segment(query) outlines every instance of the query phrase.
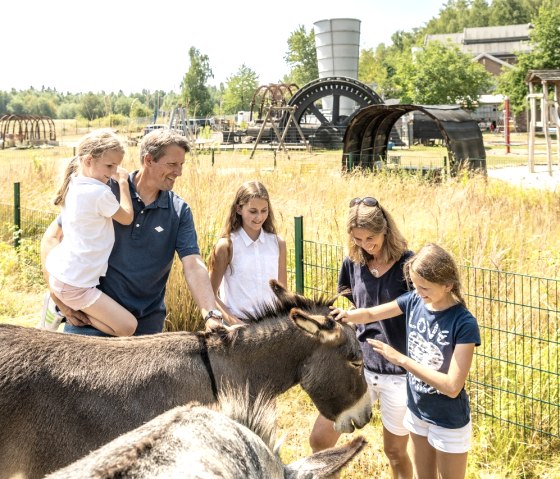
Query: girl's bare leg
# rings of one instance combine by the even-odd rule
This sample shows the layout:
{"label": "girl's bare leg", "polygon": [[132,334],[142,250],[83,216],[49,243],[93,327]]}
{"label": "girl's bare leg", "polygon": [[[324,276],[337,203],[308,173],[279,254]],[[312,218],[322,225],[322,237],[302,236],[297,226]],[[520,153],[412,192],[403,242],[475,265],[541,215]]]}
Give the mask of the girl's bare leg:
{"label": "girl's bare leg", "polygon": [[413,477],[412,472],[412,464],[407,451],[407,447],[409,435],[401,436],[393,434],[384,427],[383,428],[384,451],[389,461],[392,472],[392,479],[410,479]]}
{"label": "girl's bare leg", "polygon": [[313,426],[309,440],[310,445],[314,453],[335,446],[337,441],[341,434],[336,431],[333,427],[334,423],[323,416],[319,414]]}
{"label": "girl's bare leg", "polygon": [[418,435],[411,432],[410,434],[412,445],[412,461],[416,479],[434,479],[438,477],[437,474],[436,451],[428,442],[427,437]]}
{"label": "girl's bare leg", "polygon": [[105,294],[102,294],[97,301],[90,306],[82,310],[90,318],[92,326],[105,333],[114,336],[131,336],[135,331],[137,327],[137,320],[131,313],[111,298]]}
{"label": "girl's bare leg", "polygon": [[437,466],[441,479],[464,479],[466,474],[467,460],[468,453],[448,453],[440,451],[436,451],[436,458]]}

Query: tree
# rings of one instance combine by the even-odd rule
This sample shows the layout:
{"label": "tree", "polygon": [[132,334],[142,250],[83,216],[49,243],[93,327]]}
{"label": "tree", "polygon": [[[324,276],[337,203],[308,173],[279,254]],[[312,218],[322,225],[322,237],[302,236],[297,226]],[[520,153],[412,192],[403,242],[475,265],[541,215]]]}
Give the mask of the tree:
{"label": "tree", "polygon": [[319,77],[315,39],[315,34],[313,29],[307,34],[305,27],[301,25],[288,37],[288,51],[284,58],[291,70],[283,79],[284,83],[294,83],[301,87],[311,81],[315,80]]}
{"label": "tree", "polygon": [[8,107],[7,109],[10,99],[10,95],[8,92],[0,91],[0,115],[3,115],[8,113]]}
{"label": "tree", "polygon": [[558,0],[545,0],[539,10],[538,16],[533,21],[534,28],[530,36],[531,53],[520,54],[516,65],[501,75],[498,81],[498,91],[510,98],[510,105],[515,114],[522,112],[526,106],[526,97],[528,90],[525,79],[530,69],[558,69],[560,65],[560,9]]}
{"label": "tree", "polygon": [[36,108],[33,113],[42,116],[46,116],[52,118],[56,118],[57,110],[56,104],[50,99],[46,96],[41,96],[37,97]]}
{"label": "tree", "polygon": [[90,121],[104,116],[105,110],[104,95],[96,94],[89,92],[83,96],[80,102],[78,111],[80,115]]}
{"label": "tree", "polygon": [[522,0],[493,0],[490,9],[490,17],[489,15],[490,25],[511,25],[516,24],[529,23],[531,18],[531,11],[527,8],[528,4]]}
{"label": "tree", "polygon": [[59,107],[57,113],[57,118],[64,119],[73,119],[78,116],[79,108],[79,104],[75,103],[62,103]]}
{"label": "tree", "polygon": [[471,3],[470,8],[469,23],[468,27],[483,27],[490,26],[489,18],[490,8],[486,0],[473,0]]}
{"label": "tree", "polygon": [[415,45],[420,44],[422,39],[424,35],[417,31],[413,29],[413,32],[407,32],[400,30],[397,31],[391,35],[392,47],[388,47],[391,49],[401,53],[409,50]]}
{"label": "tree", "polygon": [[413,47],[421,43],[422,37],[416,28],[412,32],[398,31],[391,35],[392,45],[386,47],[382,42],[375,50],[369,49],[365,49],[360,52],[359,65],[359,80],[369,85],[383,98],[393,98],[397,96],[397,91],[395,88],[395,74],[399,65],[404,61],[410,63],[410,52]]}
{"label": "tree", "polygon": [[7,106],[7,109],[10,114],[21,115],[27,114],[25,106],[23,99],[20,95],[16,95],[12,97]]}
{"label": "tree", "polygon": [[467,108],[473,108],[474,103],[480,95],[488,91],[492,85],[492,77],[478,62],[474,61],[471,56],[461,52],[456,45],[432,41],[424,48],[415,52],[408,62],[402,56],[396,78],[400,89],[400,96],[402,103],[431,104],[462,104]]}
{"label": "tree", "polygon": [[124,95],[122,96],[118,96],[113,105],[114,111],[117,114],[128,116],[130,115],[130,111],[132,100]]}
{"label": "tree", "polygon": [[469,2],[466,0],[449,0],[439,12],[439,16],[431,19],[427,24],[424,30],[425,35],[426,34],[455,33],[460,32],[466,27],[470,26],[470,19],[471,19]]}
{"label": "tree", "polygon": [[205,117],[209,115],[213,112],[213,104],[211,95],[206,84],[208,79],[214,77],[209,64],[209,59],[207,55],[203,55],[196,48],[192,47],[189,49],[190,67],[188,71],[185,75],[181,84],[181,96],[185,106],[192,117]]}
{"label": "tree", "polygon": [[542,5],[534,22],[534,28],[530,36],[530,41],[532,48],[530,55],[539,64],[539,68],[546,69],[556,69],[560,68],[560,1],[548,0]]}
{"label": "tree", "polygon": [[241,111],[249,111],[254,93],[258,87],[258,75],[247,66],[243,64],[235,75],[227,79],[227,85],[223,95],[223,102],[222,107],[225,114],[232,114]]}
{"label": "tree", "polygon": [[391,55],[391,51],[382,43],[375,50],[371,49],[364,49],[360,52],[359,63],[359,74],[358,79],[369,86],[379,95],[383,98],[393,97],[394,91],[392,78],[395,70],[390,61]]}

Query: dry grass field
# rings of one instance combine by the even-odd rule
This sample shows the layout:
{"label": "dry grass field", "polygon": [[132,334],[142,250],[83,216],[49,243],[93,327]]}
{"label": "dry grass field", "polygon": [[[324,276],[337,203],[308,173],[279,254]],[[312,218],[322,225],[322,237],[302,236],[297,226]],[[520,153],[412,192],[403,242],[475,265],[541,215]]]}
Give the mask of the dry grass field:
{"label": "dry grass field", "polygon": [[[229,151],[203,152],[190,156],[175,189],[192,206],[202,249],[208,251],[225,218],[225,213],[239,185],[247,179],[259,179],[269,190],[281,234],[287,241],[289,248],[293,246],[293,217],[303,215],[305,239],[345,246],[345,221],[348,201],[355,196],[374,196],[391,212],[414,251],[429,241],[437,242],[452,252],[461,264],[556,278],[560,277],[560,193],[523,188],[490,178],[461,176],[438,183],[430,183],[419,178],[392,174],[360,172],[345,174],[341,171],[341,152],[295,152],[274,154],[271,150],[258,151],[251,160],[249,147]],[[519,443],[482,423],[475,425],[473,450],[470,458],[468,477],[493,479],[518,478],[560,478],[560,462],[558,444],[535,451],[533,445]],[[9,155],[0,151],[0,203],[12,203],[13,182],[21,181],[22,207],[56,212],[50,201],[57,186],[63,163],[54,149],[37,150],[15,150]],[[45,286],[39,273],[21,261],[10,246],[0,243],[0,322],[13,322],[32,327],[38,318]],[[279,400],[279,432],[286,435],[282,453],[284,460],[294,460],[309,453],[307,438],[317,412],[306,395],[295,387]],[[341,478],[389,478],[388,466],[382,451],[380,421],[375,413],[372,423],[358,433],[367,436],[368,446],[343,474]],[[176,269],[170,281],[168,300],[170,307],[170,329],[195,314]],[[124,165],[127,169],[134,169],[138,163],[136,147],[130,147]],[[350,437],[342,437],[340,443],[347,441]]]}

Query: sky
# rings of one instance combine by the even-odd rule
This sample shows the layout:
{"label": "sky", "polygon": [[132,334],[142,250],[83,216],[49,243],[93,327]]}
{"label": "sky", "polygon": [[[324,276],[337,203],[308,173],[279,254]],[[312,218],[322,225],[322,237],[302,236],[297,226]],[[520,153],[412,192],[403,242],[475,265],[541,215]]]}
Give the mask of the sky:
{"label": "sky", "polygon": [[192,46],[207,57],[214,76],[208,82],[217,86],[238,72],[243,64],[257,73],[259,85],[278,83],[289,70],[284,58],[288,50],[287,39],[302,25],[309,33],[317,21],[336,18],[360,19],[360,49],[375,48],[379,43],[391,44],[391,35],[399,30],[408,31],[425,25],[445,4],[445,0],[239,0],[235,1],[175,0],[49,0],[4,1],[0,13],[0,30],[3,40],[0,55],[0,90],[51,87],[62,93],[115,92],[121,90],[126,94],[148,90],[179,91],[182,78],[190,66],[188,51]]}

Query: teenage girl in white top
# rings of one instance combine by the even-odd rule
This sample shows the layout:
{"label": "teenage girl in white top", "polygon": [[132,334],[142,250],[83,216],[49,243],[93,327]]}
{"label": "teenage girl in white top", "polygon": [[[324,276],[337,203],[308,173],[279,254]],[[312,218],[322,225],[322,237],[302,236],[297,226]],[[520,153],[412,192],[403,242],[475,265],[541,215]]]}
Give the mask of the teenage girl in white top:
{"label": "teenage girl in white top", "polygon": [[[96,288],[100,277],[105,275],[114,241],[113,219],[126,226],[134,220],[127,172],[120,165],[124,156],[124,148],[118,137],[110,129],[99,129],[85,135],[79,143],[77,156],[73,158],[66,169],[64,181],[53,203],[62,206],[61,219],[64,229],[64,238],[47,256],[45,265],[51,291],[60,301],[75,310],[80,310],[87,314],[92,326],[109,335],[116,336],[128,336],[133,334],[137,326],[137,320],[133,315],[111,298]],[[120,190],[120,201],[115,197],[107,183],[111,177],[118,181]]]}
{"label": "teenage girl in white top", "polygon": [[287,285],[286,245],[284,240],[277,235],[273,213],[268,193],[264,185],[257,181],[249,181],[240,186],[231,207],[221,237],[212,250],[209,261],[210,279],[225,321],[229,324],[242,323],[246,313],[254,313],[261,304],[268,302],[274,297],[269,285],[269,279],[277,279],[283,286]]}

